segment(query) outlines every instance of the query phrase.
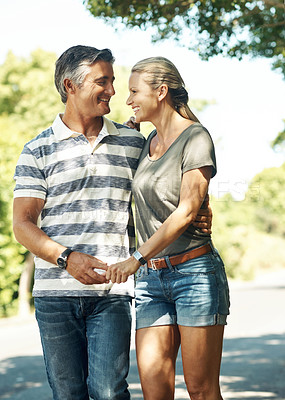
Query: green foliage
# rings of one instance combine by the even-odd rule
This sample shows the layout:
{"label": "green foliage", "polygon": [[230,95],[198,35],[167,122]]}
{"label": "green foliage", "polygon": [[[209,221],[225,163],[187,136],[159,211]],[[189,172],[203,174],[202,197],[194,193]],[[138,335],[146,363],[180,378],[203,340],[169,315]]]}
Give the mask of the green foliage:
{"label": "green foliage", "polygon": [[253,186],[254,187],[259,189],[254,191],[254,194],[251,198],[251,202],[254,206],[256,211],[256,226],[264,231],[264,232],[278,234],[285,237],[285,207],[284,198],[285,176],[285,162],[280,168],[269,168],[256,175],[249,186],[249,192]]}
{"label": "green foliage", "polygon": [[285,176],[285,163],[281,167],[266,169],[254,177],[250,185],[243,201],[236,201],[228,194],[219,199],[211,198],[211,204],[214,214],[213,225],[213,239],[224,260],[230,277],[248,279],[252,278],[261,269],[271,269],[285,267],[285,211],[284,198]]}
{"label": "green foliage", "polygon": [[[274,150],[280,152],[285,150],[285,128],[280,132],[279,132],[277,136],[272,143],[271,146]],[[285,120],[282,121],[285,123]]]}
{"label": "green foliage", "polygon": [[154,28],[155,33],[152,37],[154,41],[170,38],[174,38],[177,42],[185,44],[188,48],[194,50],[205,60],[214,55],[221,54],[241,59],[245,53],[255,57],[260,56],[273,59],[273,68],[280,69],[285,76],[285,25],[284,14],[285,6],[281,1],[275,0],[164,0],[123,0],[84,0],[83,2],[94,17],[100,17],[112,24],[116,21],[121,22],[129,28],[138,27],[143,29]]}
{"label": "green foliage", "polygon": [[5,61],[0,67],[0,129],[1,133],[0,140],[0,174],[1,178],[0,185],[0,317],[7,316],[15,312],[17,303],[18,285],[26,253],[25,249],[16,242],[12,230],[12,204],[14,183],[13,176],[17,160],[25,143],[49,125],[53,120],[55,115],[63,109],[59,96],[54,88],[53,78],[54,62],[57,55],[37,50],[27,59],[15,57],[10,51]]}

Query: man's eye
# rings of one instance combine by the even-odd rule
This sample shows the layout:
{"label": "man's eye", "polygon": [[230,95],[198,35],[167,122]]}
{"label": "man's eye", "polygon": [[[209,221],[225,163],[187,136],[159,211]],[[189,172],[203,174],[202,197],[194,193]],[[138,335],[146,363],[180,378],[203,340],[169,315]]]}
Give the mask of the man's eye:
{"label": "man's eye", "polygon": [[105,81],[97,81],[96,83],[98,84],[96,85],[103,86],[105,85]]}

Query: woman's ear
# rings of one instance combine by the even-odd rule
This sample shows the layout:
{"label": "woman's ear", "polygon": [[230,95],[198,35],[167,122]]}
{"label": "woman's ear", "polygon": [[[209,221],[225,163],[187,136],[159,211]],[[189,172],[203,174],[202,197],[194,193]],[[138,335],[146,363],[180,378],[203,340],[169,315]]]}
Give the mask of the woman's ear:
{"label": "woman's ear", "polygon": [[75,92],[75,86],[72,81],[72,80],[68,79],[70,78],[65,78],[63,84],[64,82],[64,86],[67,94],[70,94]]}
{"label": "woman's ear", "polygon": [[166,98],[166,97],[168,93],[168,86],[164,84],[163,84],[159,87],[159,91],[158,100],[161,101]]}

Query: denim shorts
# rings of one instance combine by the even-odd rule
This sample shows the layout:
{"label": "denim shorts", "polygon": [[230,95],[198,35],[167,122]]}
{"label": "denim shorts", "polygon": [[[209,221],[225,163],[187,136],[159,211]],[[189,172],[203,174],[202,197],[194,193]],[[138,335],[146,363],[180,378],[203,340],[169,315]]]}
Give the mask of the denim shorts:
{"label": "denim shorts", "polygon": [[154,270],[145,266],[140,267],[136,275],[136,329],[153,326],[178,324],[184,326],[201,326],[226,325],[226,322],[230,304],[228,283],[223,262],[217,250],[213,249],[211,252],[173,267],[170,263],[168,257],[165,257],[168,267],[160,270]]}

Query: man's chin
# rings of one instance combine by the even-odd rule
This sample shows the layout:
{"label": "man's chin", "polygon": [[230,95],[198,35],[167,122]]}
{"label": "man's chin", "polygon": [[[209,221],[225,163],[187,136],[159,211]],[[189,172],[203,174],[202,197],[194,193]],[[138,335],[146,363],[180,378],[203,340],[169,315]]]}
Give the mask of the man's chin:
{"label": "man's chin", "polygon": [[102,110],[102,115],[109,114],[111,110],[109,106],[109,105],[104,104],[104,106],[103,104],[101,108]]}

